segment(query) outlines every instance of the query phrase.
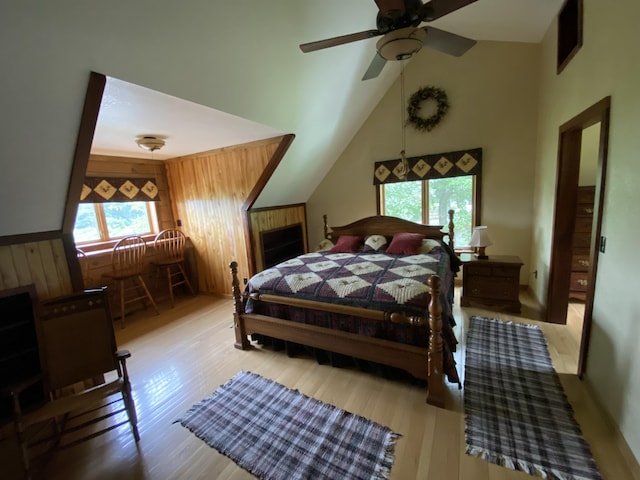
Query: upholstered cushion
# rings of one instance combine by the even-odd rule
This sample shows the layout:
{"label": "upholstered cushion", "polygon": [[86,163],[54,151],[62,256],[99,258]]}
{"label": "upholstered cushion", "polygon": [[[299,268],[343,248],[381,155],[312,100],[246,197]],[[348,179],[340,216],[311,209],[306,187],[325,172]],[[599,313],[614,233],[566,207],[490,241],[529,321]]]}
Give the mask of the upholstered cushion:
{"label": "upholstered cushion", "polygon": [[359,251],[362,246],[363,236],[347,235],[341,235],[338,239],[336,245],[329,251],[336,253],[355,253]]}
{"label": "upholstered cushion", "polygon": [[392,241],[385,253],[394,254],[414,255],[418,253],[418,248],[421,246],[424,235],[416,233],[411,233],[403,232],[394,234]]}
{"label": "upholstered cushion", "polygon": [[363,251],[384,251],[387,245],[387,240],[385,236],[381,235],[370,235],[365,239]]}
{"label": "upholstered cushion", "polygon": [[441,244],[440,241],[433,239],[423,239],[419,248],[418,249],[418,253],[421,254],[426,254],[430,253],[433,249],[438,248],[442,245]]}

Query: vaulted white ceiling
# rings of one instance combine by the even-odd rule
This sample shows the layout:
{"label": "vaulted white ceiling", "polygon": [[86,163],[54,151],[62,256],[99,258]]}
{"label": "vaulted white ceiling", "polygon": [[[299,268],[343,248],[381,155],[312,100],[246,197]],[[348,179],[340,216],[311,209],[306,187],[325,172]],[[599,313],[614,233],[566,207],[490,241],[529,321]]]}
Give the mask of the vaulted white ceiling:
{"label": "vaulted white ceiling", "polygon": [[[300,51],[298,44],[374,28],[377,9],[374,0],[228,0],[151,0],[96,2],[59,1],[38,3],[11,0],[3,4],[0,20],[0,57],[3,61],[3,74],[0,78],[0,103],[11,118],[0,132],[5,161],[0,186],[0,204],[21,206],[20,210],[5,210],[0,225],[0,235],[60,229],[88,73],[93,70],[110,78],[94,138],[95,153],[136,156],[150,155],[136,147],[135,136],[143,134],[166,135],[166,147],[153,154],[158,159],[199,152],[286,133],[296,134],[295,140],[260,197],[258,206],[305,202],[400,73],[398,63],[390,62],[376,80],[360,81],[375,53],[375,38],[305,54]],[[479,40],[539,42],[561,6],[563,0],[480,0],[431,24],[436,27]],[[28,192],[35,191],[47,197],[46,204]]]}
{"label": "vaulted white ceiling", "polygon": [[[108,78],[93,144],[93,153],[128,156],[147,156],[160,160],[273,137],[289,132],[168,95],[114,78]],[[562,4],[562,0],[480,0],[432,23],[435,27],[478,40],[507,41],[536,43],[540,41]],[[372,0],[367,0],[360,8],[361,15],[341,24],[340,28],[330,25],[319,25],[316,31],[310,33],[306,37],[308,41],[349,33],[375,27],[376,4]],[[166,146],[152,154],[142,152],[135,143],[136,135],[155,134],[166,137]],[[360,41],[362,47],[373,55],[377,38]],[[351,53],[348,46],[337,46],[332,54],[342,56],[347,60]],[[305,55],[322,55],[326,52],[314,52]],[[354,67],[360,63],[354,60]],[[340,16],[340,12],[336,11],[336,17]]]}

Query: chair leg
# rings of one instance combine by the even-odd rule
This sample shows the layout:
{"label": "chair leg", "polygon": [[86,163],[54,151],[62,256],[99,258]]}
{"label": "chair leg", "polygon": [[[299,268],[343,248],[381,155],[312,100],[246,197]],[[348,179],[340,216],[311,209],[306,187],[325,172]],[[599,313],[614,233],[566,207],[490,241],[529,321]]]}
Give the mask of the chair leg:
{"label": "chair leg", "polygon": [[185,283],[190,291],[192,295],[195,295],[195,292],[190,282],[182,265],[183,264],[178,264],[178,267],[184,279]]}
{"label": "chair leg", "polygon": [[147,298],[148,298],[154,309],[157,314],[161,314],[160,313],[155,302],[152,297],[141,275],[138,275],[137,277],[140,285],[143,289]]}
{"label": "chair leg", "polygon": [[25,478],[31,479],[31,463],[29,457],[29,446],[25,436],[24,425],[21,419],[21,414],[20,401],[17,394],[12,394],[13,400],[13,406],[15,418],[15,422],[16,434],[18,438],[18,442],[20,445],[20,451],[22,455],[22,465],[24,469]]}
{"label": "chair leg", "polygon": [[133,434],[136,442],[140,440],[139,430],[137,424],[137,416],[136,412],[135,403],[129,386],[127,389],[125,386],[125,390],[122,393],[126,411],[131,428]]}
{"label": "chair leg", "polygon": [[120,297],[121,317],[121,328],[125,328],[125,280],[119,280],[118,282],[120,286]]}
{"label": "chair leg", "polygon": [[169,292],[170,302],[172,308],[174,307],[174,303],[173,286],[172,280],[171,265],[165,267],[166,272],[167,276],[167,283]]}

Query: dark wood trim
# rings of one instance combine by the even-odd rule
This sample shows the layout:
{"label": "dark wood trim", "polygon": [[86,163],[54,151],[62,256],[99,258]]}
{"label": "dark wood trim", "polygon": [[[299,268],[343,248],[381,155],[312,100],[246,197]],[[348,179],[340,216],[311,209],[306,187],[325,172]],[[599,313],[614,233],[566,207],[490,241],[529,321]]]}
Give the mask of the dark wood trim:
{"label": "dark wood trim", "polygon": [[566,254],[572,250],[573,231],[577,200],[577,193],[582,130],[599,122],[601,124],[592,234],[590,249],[590,266],[586,295],[584,320],[578,365],[578,375],[582,376],[585,370],[592,322],[593,307],[602,224],[608,150],[608,142],[611,102],[611,97],[606,97],[562,125],[559,130],[558,161],[558,174],[556,194],[556,203],[547,299],[546,322],[565,324],[569,289],[571,256]]}
{"label": "dark wood trim", "polygon": [[[75,293],[84,290],[84,282],[80,264],[77,258],[77,252],[74,238],[72,233],[68,234],[62,234],[62,240],[66,258],[69,259],[67,262],[68,266],[72,288]],[[74,259],[75,261],[70,260]]]}
{"label": "dark wood trim", "polygon": [[283,136],[277,148],[262,174],[258,180],[242,206],[242,217],[247,259],[247,263],[252,270],[255,271],[255,257],[251,235],[249,212],[253,205],[271,177],[295,138],[295,134],[288,134]]}
{"label": "dark wood trim", "polygon": [[91,72],[85,98],[75,150],[63,221],[62,232],[66,234],[72,234],[78,205],[87,168],[96,125],[106,81],[106,76],[95,72]]}
{"label": "dark wood trim", "polygon": [[548,292],[548,304],[546,314],[546,320],[552,323],[565,324],[569,297],[571,264],[571,255],[577,203],[577,190],[579,174],[582,128],[572,128],[560,133],[557,173],[556,202],[556,207],[553,228],[553,238],[551,252],[551,267],[549,275]]}
{"label": "dark wood trim", "polygon": [[280,143],[256,184],[248,196],[242,207],[242,211],[246,213],[250,210],[256,201],[259,195],[263,190],[292,143],[295,138],[295,134],[287,134],[282,137]]}
{"label": "dark wood trim", "polygon": [[3,236],[0,237],[0,246],[5,246],[44,241],[58,239],[62,237],[62,233],[59,229],[54,231],[49,231]]}
{"label": "dark wood trim", "polygon": [[79,204],[82,187],[86,173],[94,135],[103,94],[106,83],[106,76],[95,72],[91,72],[89,78],[76,144],[71,174],[68,188],[62,228],[62,239],[73,290],[80,291],[84,288],[80,265],[77,257],[73,231],[77,209]]}
{"label": "dark wood trim", "polygon": [[303,203],[298,203],[294,204],[282,205],[277,206],[269,207],[251,208],[250,213],[260,212],[265,211],[269,211],[290,208],[303,207],[307,204]]}

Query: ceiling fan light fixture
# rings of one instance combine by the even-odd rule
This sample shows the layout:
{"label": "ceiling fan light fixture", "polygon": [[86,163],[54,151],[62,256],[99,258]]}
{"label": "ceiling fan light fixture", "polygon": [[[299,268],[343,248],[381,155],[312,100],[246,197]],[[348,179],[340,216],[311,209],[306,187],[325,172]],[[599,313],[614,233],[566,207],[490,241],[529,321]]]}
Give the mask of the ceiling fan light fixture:
{"label": "ceiling fan light fixture", "polygon": [[427,34],[425,29],[408,27],[391,32],[385,35],[377,42],[376,47],[379,54],[385,59],[389,61],[396,61],[409,59],[422,48]]}
{"label": "ceiling fan light fixture", "polygon": [[141,135],[137,137],[136,142],[139,147],[145,150],[152,152],[161,148],[165,145],[165,141],[162,136],[146,135]]}

